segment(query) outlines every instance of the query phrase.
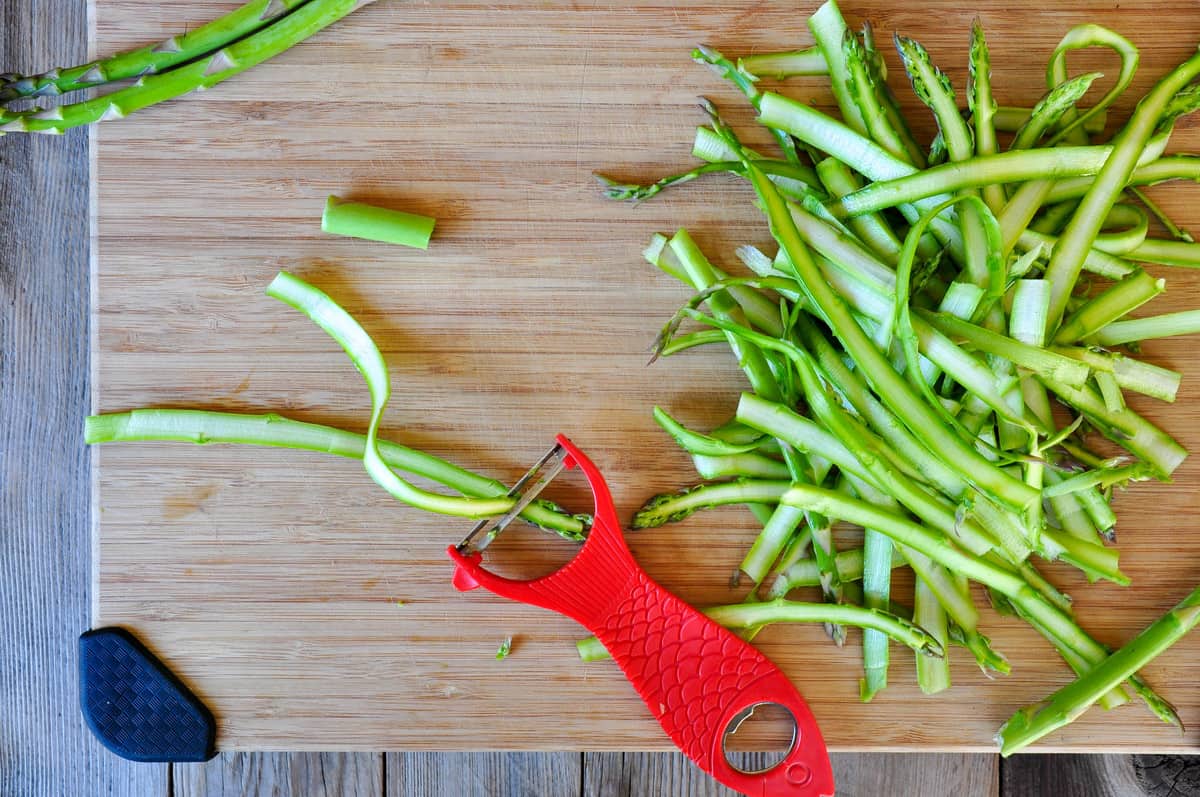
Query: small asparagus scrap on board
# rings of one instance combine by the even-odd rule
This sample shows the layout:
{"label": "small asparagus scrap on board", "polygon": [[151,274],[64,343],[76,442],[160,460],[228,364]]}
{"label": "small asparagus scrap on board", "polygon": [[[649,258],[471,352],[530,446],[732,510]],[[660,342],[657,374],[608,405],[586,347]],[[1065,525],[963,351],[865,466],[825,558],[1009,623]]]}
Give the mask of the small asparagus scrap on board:
{"label": "small asparagus scrap on board", "polygon": [[427,250],[435,225],[435,219],[426,216],[383,208],[364,203],[344,200],[332,195],[327,200],[322,217],[322,230],[331,234],[387,243]]}

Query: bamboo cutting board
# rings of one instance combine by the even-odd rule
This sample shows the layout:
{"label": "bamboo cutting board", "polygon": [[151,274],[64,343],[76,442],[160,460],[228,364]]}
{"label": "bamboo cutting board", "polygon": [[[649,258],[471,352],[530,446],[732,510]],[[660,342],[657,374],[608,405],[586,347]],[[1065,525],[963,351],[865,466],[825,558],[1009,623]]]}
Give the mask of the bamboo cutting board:
{"label": "bamboo cutting board", "polygon": [[[743,385],[727,351],[696,351],[646,367],[647,347],[687,292],[640,260],[649,235],[687,225],[716,262],[731,265],[734,245],[770,241],[746,186],[727,176],[698,181],[637,207],[602,200],[590,173],[646,180],[688,164],[699,93],[720,103],[753,143],[768,145],[739,100],[687,54],[700,41],[734,54],[808,45],[804,20],[816,3],[409,3],[381,0],[277,59],[208,92],[99,127],[96,144],[94,397],[100,412],[158,405],[269,412],[363,431],[370,406],[364,384],[335,344],[298,313],[262,295],[273,274],[284,268],[320,286],[353,313],[382,346],[395,384],[385,435],[510,482],[564,431],[607,472],[622,518],[653,494],[693,483],[691,465],[650,420],[654,403],[701,428],[727,418]],[[563,618],[481,593],[456,594],[444,550],[470,525],[400,507],[372,484],[358,463],[303,452],[148,443],[95,450],[95,625],[121,624],[139,633],[215,710],[222,750],[666,749],[668,741],[613,664],[577,661],[578,626]],[[1022,624],[984,610],[983,628],[1014,665],[1013,675],[989,681],[956,648],[951,691],[928,699],[915,686],[912,656],[893,646],[892,686],[869,706],[858,703],[858,638],[839,651],[817,627],[772,627],[755,640],[800,685],[835,750],[993,750],[991,736],[1011,713],[1067,682],[1070,673],[1044,641]],[[1134,587],[1092,586],[1061,567],[1048,572],[1075,597],[1082,625],[1105,643],[1120,645],[1185,594],[1200,577],[1200,457],[1192,458],[1170,486],[1142,484],[1118,499],[1122,564]],[[999,102],[1029,104],[1042,92],[1045,57],[1072,24],[1092,20],[1118,29],[1143,49],[1136,96],[1200,42],[1194,1],[1046,4],[975,2],[988,33]],[[748,512],[736,506],[628,537],[638,559],[663,584],[697,605],[739,600],[727,579],[756,532]],[[906,5],[847,0],[844,11],[853,26],[870,17],[883,37],[897,30],[920,38],[961,89],[972,12],[948,1]],[[439,218],[428,253],[320,234],[320,207],[330,192]],[[159,39],[225,12],[233,3],[95,0],[95,50],[101,54]],[[1096,708],[1043,749],[1196,751],[1200,732],[1174,733],[1135,703],[1107,715]],[[1192,636],[1145,672],[1191,726],[1200,726],[1200,636]],[[1192,376],[1174,405],[1136,404],[1194,451],[1200,450],[1200,379]],[[509,571],[527,574],[569,555],[560,543],[528,531],[501,546]],[[1200,306],[1198,275],[1173,270],[1154,312]],[[1195,339],[1147,345],[1152,360],[1193,373],[1200,369]],[[1200,229],[1195,185],[1153,191],[1180,220]],[[785,91],[828,108],[822,80],[796,80]],[[1181,123],[1173,149],[1200,149],[1200,130]],[[501,662],[493,654],[510,634],[514,652]]]}

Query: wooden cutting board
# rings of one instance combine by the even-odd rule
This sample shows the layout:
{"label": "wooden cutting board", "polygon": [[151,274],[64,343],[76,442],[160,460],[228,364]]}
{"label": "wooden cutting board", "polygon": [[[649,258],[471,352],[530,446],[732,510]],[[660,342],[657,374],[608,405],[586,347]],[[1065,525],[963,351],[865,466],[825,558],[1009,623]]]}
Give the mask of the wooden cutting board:
{"label": "wooden cutting board", "polygon": [[[688,165],[700,93],[720,103],[752,142],[768,146],[739,99],[687,55],[697,41],[737,54],[807,45],[805,18],[816,3],[409,3],[381,0],[284,55],[219,87],[99,128],[96,137],[94,397],[100,412],[158,405],[272,412],[362,431],[370,408],[364,383],[335,344],[302,316],[262,294],[274,273],[285,268],[323,288],[361,321],[383,348],[395,384],[386,435],[511,482],[561,432],[569,433],[608,474],[622,518],[653,494],[694,483],[691,465],[650,420],[655,403],[701,428],[729,417],[743,382],[726,350],[697,351],[646,367],[650,341],[688,292],[640,259],[650,234],[688,226],[715,261],[732,266],[734,245],[770,243],[747,186],[728,176],[701,180],[636,207],[601,199],[592,171],[643,181]],[[235,447],[143,443],[95,450],[95,623],[130,626],[215,709],[224,750],[533,749],[666,749],[669,742],[612,663],[580,664],[573,645],[581,630],[567,619],[480,593],[456,594],[444,551],[470,524],[423,514],[391,501],[354,462],[315,454]],[[868,706],[858,702],[859,638],[837,650],[818,627],[772,627],[756,639],[806,694],[832,748],[866,750],[993,750],[992,734],[1011,713],[1067,682],[1070,673],[1044,641],[1022,624],[984,611],[983,628],[1015,665],[1011,676],[988,681],[957,648],[950,692],[926,698],[915,688],[912,655],[894,646],[891,687]],[[1042,92],[1044,59],[1070,25],[1089,20],[1116,27],[1143,49],[1136,96],[1200,42],[1194,0],[1111,4],[982,2],[893,5],[865,0],[845,4],[852,25],[870,17],[883,38],[898,30],[921,38],[958,87],[964,86],[969,24],[977,11],[989,32],[999,101],[1029,104]],[[1061,567],[1048,570],[1075,598],[1083,627],[1117,646],[1186,594],[1200,574],[1200,456],[1178,472],[1175,485],[1142,484],[1118,499],[1122,564],[1134,587],[1092,586]],[[627,537],[651,575],[696,605],[738,600],[727,579],[756,532],[748,512],[737,506]],[[429,252],[329,237],[318,230],[322,203],[330,192],[439,218]],[[95,50],[103,54],[165,37],[225,12],[233,3],[95,0]],[[1096,708],[1042,749],[1196,751],[1200,730],[1179,735],[1134,703],[1108,715]],[[1192,636],[1145,672],[1191,726],[1200,726],[1200,636]],[[1192,377],[1175,404],[1136,403],[1193,450],[1200,450],[1200,379]],[[509,568],[525,573],[569,552],[532,531],[505,543]],[[1156,312],[1200,306],[1198,275],[1173,270]],[[1179,219],[1200,229],[1199,192],[1190,184],[1153,191]],[[1195,373],[1194,339],[1145,346],[1153,361]],[[796,80],[786,92],[828,108],[831,99],[819,80]],[[1200,130],[1181,124],[1173,149],[1200,148]],[[496,647],[511,634],[513,654],[497,662]]]}

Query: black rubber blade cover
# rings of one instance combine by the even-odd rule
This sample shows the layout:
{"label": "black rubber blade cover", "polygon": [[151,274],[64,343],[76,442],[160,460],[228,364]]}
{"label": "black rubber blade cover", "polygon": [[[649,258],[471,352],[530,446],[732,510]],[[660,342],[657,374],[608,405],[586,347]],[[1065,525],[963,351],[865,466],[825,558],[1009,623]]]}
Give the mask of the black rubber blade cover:
{"label": "black rubber blade cover", "polygon": [[114,626],[84,632],[79,639],[81,709],[88,726],[105,747],[125,759],[142,762],[196,762],[210,760],[215,754],[215,721],[210,711],[182,682],[129,631]]}

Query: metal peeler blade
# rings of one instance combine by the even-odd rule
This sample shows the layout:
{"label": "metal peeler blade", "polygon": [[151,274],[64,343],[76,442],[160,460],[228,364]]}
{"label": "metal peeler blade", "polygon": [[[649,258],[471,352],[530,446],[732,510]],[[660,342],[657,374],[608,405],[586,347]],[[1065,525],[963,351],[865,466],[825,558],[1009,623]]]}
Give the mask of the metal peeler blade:
{"label": "metal peeler blade", "polygon": [[506,495],[517,499],[509,512],[501,516],[485,519],[479,522],[455,548],[464,555],[481,552],[515,519],[519,516],[558,475],[566,466],[568,451],[560,444],[556,443],[518,480]]}

